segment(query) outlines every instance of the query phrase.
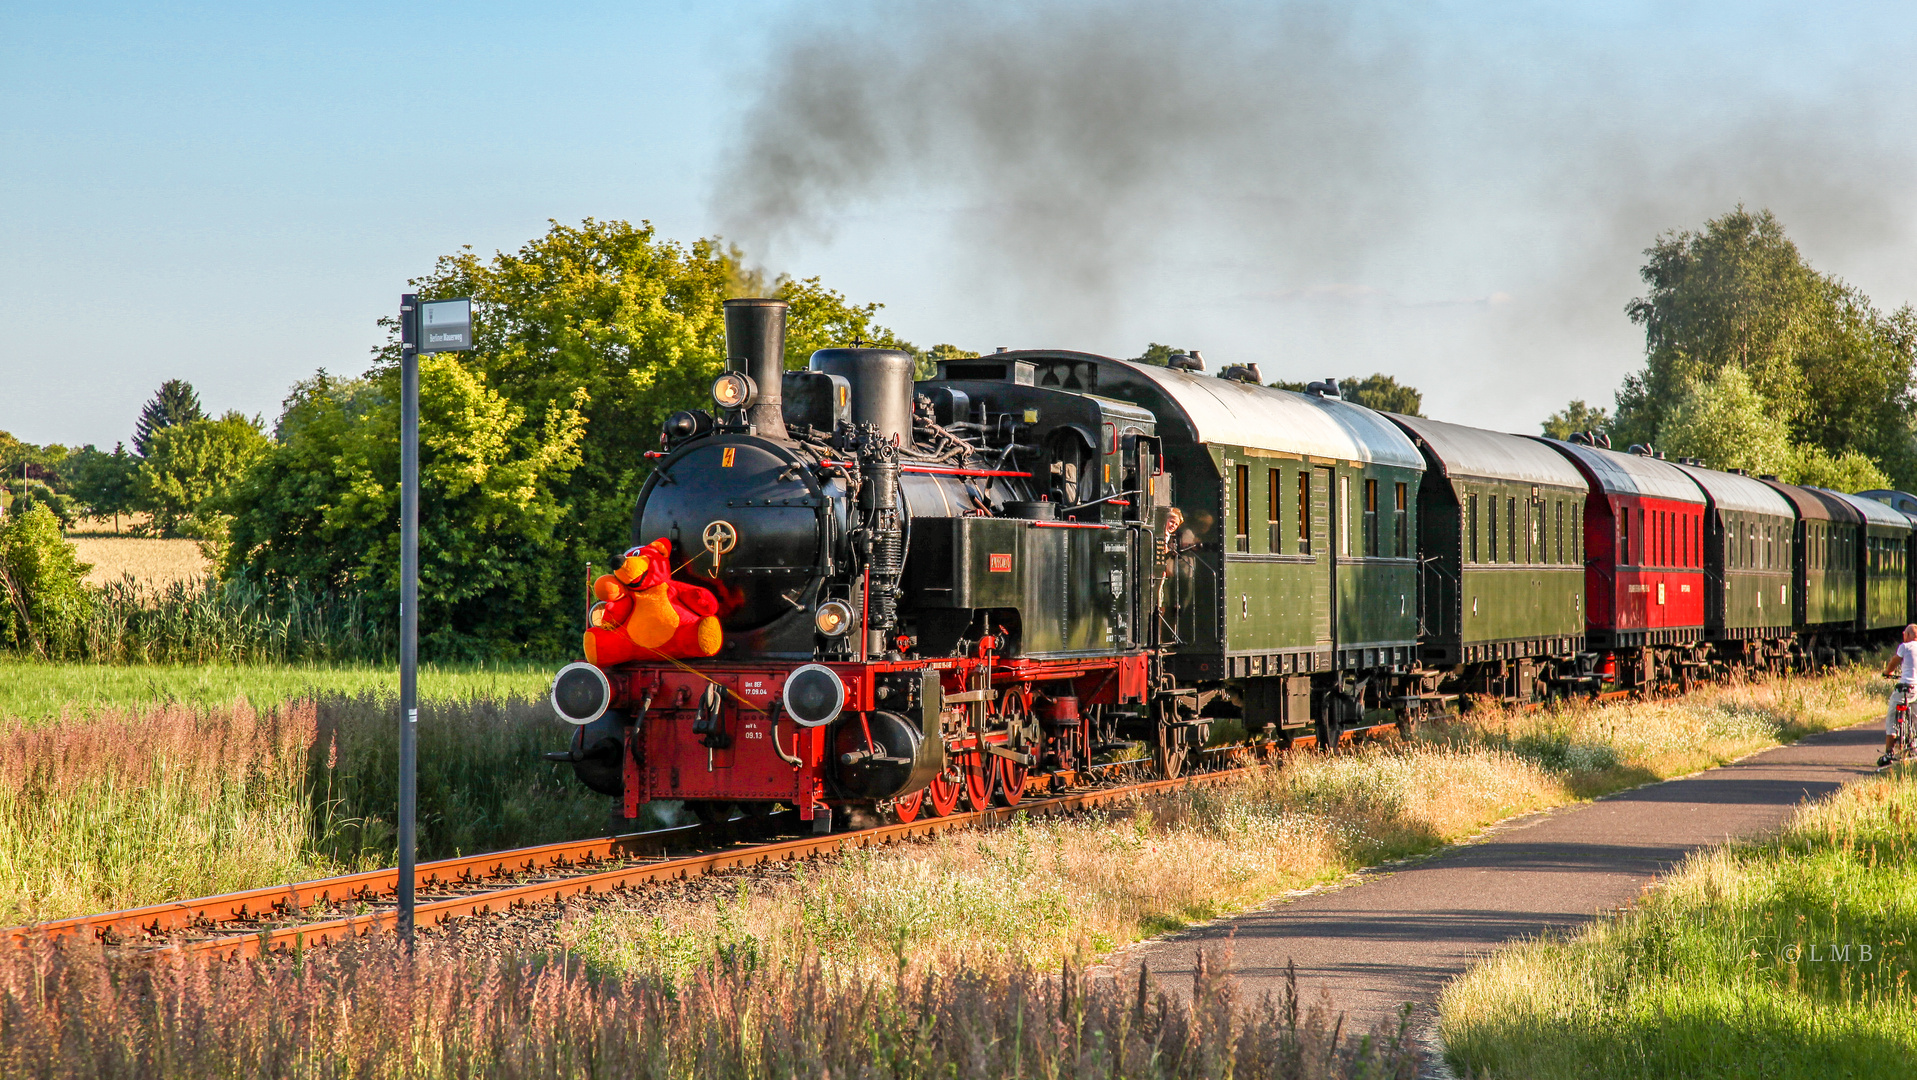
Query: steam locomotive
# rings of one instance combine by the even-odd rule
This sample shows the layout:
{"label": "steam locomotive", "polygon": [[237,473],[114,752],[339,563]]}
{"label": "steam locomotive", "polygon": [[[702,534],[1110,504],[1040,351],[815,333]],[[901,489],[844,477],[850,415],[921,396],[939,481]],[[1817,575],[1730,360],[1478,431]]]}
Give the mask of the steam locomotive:
{"label": "steam locomotive", "polygon": [[1893,636],[1917,608],[1909,557],[1917,499],[1891,491],[1849,495],[1612,450],[1600,433],[1558,442],[1373,411],[1344,400],[1329,380],[1299,394],[1261,386],[1254,367],[1234,365],[1211,377],[1195,353],[1159,367],[1069,351],[1011,351],[941,362],[934,379],[915,383],[912,356],[880,348],[824,348],[803,371],[784,371],[785,304],[752,298],[726,302],[727,370],[713,386],[714,409],[672,415],[634,513],[633,544],[668,541],[674,582],[711,592],[719,630],[714,654],[571,663],[554,678],[553,707],[574,728],[570,749],[550,754],[633,818],[648,800],[677,799],[702,816],[791,805],[819,831],[857,807],[906,819],[1015,802],[1121,749],[1145,745],[1162,775],[1176,777],[1221,723],[1282,746],[1333,745],[1351,730],[1415,724],[1476,697],[1514,703],[1624,689],[1682,688],[1735,667],[1770,670],[1828,663]]}

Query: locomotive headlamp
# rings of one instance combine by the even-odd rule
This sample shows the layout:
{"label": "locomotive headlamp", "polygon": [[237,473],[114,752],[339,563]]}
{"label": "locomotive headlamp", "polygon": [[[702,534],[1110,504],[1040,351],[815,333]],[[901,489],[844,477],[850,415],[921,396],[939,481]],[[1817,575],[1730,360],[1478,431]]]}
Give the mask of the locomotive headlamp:
{"label": "locomotive headlamp", "polygon": [[841,601],[833,600],[822,604],[815,613],[815,626],[819,633],[829,637],[837,637],[843,635],[850,627],[852,620],[852,612],[848,605]]}
{"label": "locomotive headlamp", "polygon": [[749,407],[756,396],[757,388],[751,379],[743,373],[735,372],[727,372],[716,379],[712,386],[711,395],[716,404],[723,409],[741,409]]}
{"label": "locomotive headlamp", "polygon": [[600,718],[608,709],[613,694],[607,675],[590,663],[576,662],[563,667],[555,676],[551,694],[552,705],[559,718],[573,725],[584,726]]}
{"label": "locomotive headlamp", "polygon": [[827,724],[838,717],[845,705],[844,686],[832,670],[820,664],[808,664],[797,669],[784,681],[783,700],[786,711],[799,726],[811,728]]}

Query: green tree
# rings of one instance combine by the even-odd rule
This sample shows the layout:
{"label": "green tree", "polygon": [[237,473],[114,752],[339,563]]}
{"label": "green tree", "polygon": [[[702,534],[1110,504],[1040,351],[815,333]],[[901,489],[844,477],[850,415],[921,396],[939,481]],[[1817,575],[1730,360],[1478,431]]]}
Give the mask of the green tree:
{"label": "green tree", "polygon": [[1188,354],[1190,350],[1183,348],[1178,348],[1151,342],[1139,356],[1132,358],[1132,362],[1160,366],[1165,366],[1171,356],[1177,354]]}
{"label": "green tree", "polygon": [[[447,659],[565,655],[577,650],[576,621],[554,616],[577,602],[578,579],[565,557],[559,528],[573,516],[556,494],[579,461],[584,432],[583,389],[537,420],[449,353],[420,360],[421,440],[421,648],[426,655]],[[293,589],[365,593],[375,610],[396,611],[398,594],[399,422],[397,369],[388,367],[366,378],[341,380],[322,373],[295,386],[276,430],[276,441],[235,490],[224,571],[282,592]]]}
{"label": "green tree", "polygon": [[[547,233],[514,252],[483,259],[469,249],[440,259],[432,273],[414,284],[425,298],[464,296],[474,297],[476,349],[458,362],[483,375],[487,386],[521,410],[534,429],[563,422],[577,410],[585,423],[576,467],[552,479],[554,497],[565,509],[556,534],[570,581],[590,562],[628,546],[632,507],[650,467],[644,453],[657,448],[661,422],[676,409],[711,407],[708,391],[725,358],[722,301],[736,289],[768,290],[789,304],[786,366],[799,369],[817,348],[854,344],[917,350],[875,321],[879,304],[855,304],[814,278],[765,280],[762,271],[743,271],[743,258],[710,239],[681,244],[658,238],[651,224],[588,220],[575,227],[553,222]],[[396,335],[382,354],[382,370],[399,360]]]}
{"label": "green tree", "polygon": [[[1337,381],[1341,398],[1372,409],[1415,417],[1421,417],[1422,394],[1415,388],[1398,382],[1394,377],[1381,373],[1365,377],[1352,376]],[[1309,383],[1280,380],[1267,384],[1273,388],[1303,393]]]}
{"label": "green tree", "polygon": [[1608,431],[1612,422],[1609,412],[1602,408],[1593,408],[1581,399],[1574,399],[1564,409],[1550,415],[1542,424],[1542,434],[1551,438],[1563,440],[1578,432],[1591,431]]}
{"label": "green tree", "polygon": [[1834,456],[1821,447],[1801,447],[1793,453],[1789,467],[1781,477],[1788,482],[1823,487],[1844,492],[1854,492],[1893,487],[1892,482],[1871,458],[1854,451]]}
{"label": "green tree", "polygon": [[32,506],[40,506],[49,510],[63,528],[71,528],[77,517],[77,507],[73,498],[61,492],[45,481],[38,479],[22,479],[15,477],[0,481],[0,488],[10,497],[11,513],[22,513]]}
{"label": "green tree", "polygon": [[231,410],[218,420],[193,419],[152,430],[147,443],[147,452],[135,475],[136,503],[152,514],[151,529],[167,536],[185,535],[216,543],[223,539],[227,494],[268,446],[258,421]]}
{"label": "green tree", "polygon": [[933,346],[917,357],[915,365],[915,378],[919,380],[929,379],[935,376],[938,363],[950,360],[975,358],[979,356],[978,352],[960,349],[956,346],[948,344],[939,344]]}
{"label": "green tree", "polygon": [[120,516],[136,509],[136,481],[141,459],[126,452],[124,444],[118,444],[110,455],[89,444],[69,457],[63,464],[60,471],[65,487],[84,511],[92,517],[113,516],[118,532]]}
{"label": "green tree", "polygon": [[1728,366],[1742,369],[1769,412],[1787,424],[1793,443],[1837,461],[1853,451],[1873,459],[1902,484],[1917,483],[1917,454],[1913,454],[1912,429],[1917,410],[1912,381],[1912,361],[1917,358],[1917,316],[1907,307],[1885,317],[1863,295],[1845,282],[1812,269],[1769,211],[1749,212],[1741,206],[1695,231],[1665,233],[1649,250],[1641,273],[1649,291],[1626,306],[1627,315],[1646,330],[1646,366],[1626,379],[1618,394],[1613,442],[1669,443],[1662,429],[1689,384],[1709,379]]}
{"label": "green tree", "polygon": [[33,653],[43,659],[56,659],[81,649],[92,598],[83,581],[91,565],[79,562],[74,546],[63,538],[59,522],[45,505],[33,505],[0,523],[0,602],[0,633],[8,647]]}
{"label": "green tree", "polygon": [[183,380],[174,379],[164,382],[144,407],[137,421],[132,441],[136,453],[142,456],[149,454],[151,441],[156,433],[168,427],[205,418],[199,398],[191,385]]}
{"label": "green tree", "polygon": [[1766,402],[1740,367],[1726,367],[1711,376],[1687,383],[1669,410],[1663,426],[1664,441],[1656,447],[1670,457],[1698,458],[1711,468],[1727,470],[1743,469],[1756,474],[1785,474],[1792,471],[1793,454],[1788,426],[1770,412]]}

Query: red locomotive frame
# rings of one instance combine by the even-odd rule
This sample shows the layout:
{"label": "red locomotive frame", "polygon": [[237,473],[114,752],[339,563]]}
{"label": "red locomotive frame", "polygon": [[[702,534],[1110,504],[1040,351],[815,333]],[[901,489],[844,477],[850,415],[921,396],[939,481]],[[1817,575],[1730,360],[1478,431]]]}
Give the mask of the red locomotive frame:
{"label": "red locomotive frame", "polygon": [[[785,678],[803,664],[760,665],[630,665],[610,673],[615,707],[631,708],[640,730],[623,755],[623,813],[630,818],[650,799],[777,801],[795,804],[802,820],[812,821],[818,807],[832,805],[826,778],[830,768],[825,727],[802,727],[785,715],[781,701]],[[928,660],[825,663],[838,676],[845,691],[844,713],[865,713],[881,706],[875,697],[876,679],[882,674],[935,671],[946,694],[960,695],[983,682],[1006,696],[1023,695],[1028,709],[1038,686],[1066,684],[1080,705],[1119,705],[1144,702],[1150,683],[1149,654],[1141,653],[1066,660],[1029,661],[996,656],[982,646],[979,656]],[[732,738],[725,748],[707,748],[685,734],[712,686],[720,687],[722,720]],[[978,736],[968,734],[946,740],[949,753],[960,755],[978,751]],[[1075,734],[1089,746],[1090,713],[1082,713]],[[1007,798],[1015,801],[1022,791],[1007,791]],[[1004,740],[1001,734],[985,736],[988,742]],[[948,718],[963,705],[946,708]]]}

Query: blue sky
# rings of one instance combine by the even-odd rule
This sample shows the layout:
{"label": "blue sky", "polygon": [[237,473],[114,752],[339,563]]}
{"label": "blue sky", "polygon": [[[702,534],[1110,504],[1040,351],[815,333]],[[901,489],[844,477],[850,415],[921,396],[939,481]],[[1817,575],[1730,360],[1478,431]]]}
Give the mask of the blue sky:
{"label": "blue sky", "polygon": [[[1907,65],[1917,20],[1899,8],[1691,5],[1357,4],[1313,22],[1282,21],[1269,8],[1124,4],[809,6],[764,4],[409,5],[122,7],[12,3],[0,9],[0,428],[35,442],[103,443],[127,437],[139,405],[164,378],[192,380],[208,407],[274,416],[289,385],[317,369],[359,372],[406,279],[464,243],[484,252],[519,246],[555,219],[646,218],[681,240],[722,230],[747,240],[772,269],[819,275],[856,299],[886,302],[885,321],[919,343],[1073,347],[1131,355],[1151,339],[1202,349],[1216,360],[1259,360],[1269,378],[1389,371],[1425,388],[1431,415],[1524,430],[1572,396],[1605,400],[1642,348],[1620,309],[1636,289],[1636,254],[1661,228],[1692,227],[1740,200],[1776,208],[1816,266],[1849,276],[1888,309],[1917,298],[1910,146],[1917,129]],[[785,181],[753,163],[771,125],[793,136],[782,92],[830,82],[869,58],[877,109],[933,130],[845,150],[873,165],[776,221],[746,212],[740,190]],[[1043,48],[1063,26],[1151,73],[1034,120],[1021,93],[1100,88],[1110,66],[1052,72]],[[1088,189],[1110,212],[1044,201],[1098,153],[1037,146],[1116,124],[1144,180]],[[1260,137],[1133,125],[1159,96],[1201,92],[1242,106]],[[1345,61],[1327,66],[1276,39],[1328,24]],[[1028,47],[1030,62],[986,80],[979,67]],[[1131,21],[1152,28],[1138,43],[1109,45]],[[1232,42],[1234,26],[1273,38],[1253,50]],[[1010,95],[978,105],[980,90],[1003,84]]]}

